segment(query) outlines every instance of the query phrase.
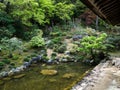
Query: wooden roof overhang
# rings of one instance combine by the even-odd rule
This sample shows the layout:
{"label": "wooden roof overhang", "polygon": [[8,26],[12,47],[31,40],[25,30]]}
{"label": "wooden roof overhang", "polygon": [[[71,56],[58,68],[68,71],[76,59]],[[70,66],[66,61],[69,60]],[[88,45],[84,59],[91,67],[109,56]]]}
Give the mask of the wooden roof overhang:
{"label": "wooden roof overhang", "polygon": [[96,14],[101,18],[109,23],[111,23],[113,25],[120,25],[120,0],[80,0],[89,8]]}

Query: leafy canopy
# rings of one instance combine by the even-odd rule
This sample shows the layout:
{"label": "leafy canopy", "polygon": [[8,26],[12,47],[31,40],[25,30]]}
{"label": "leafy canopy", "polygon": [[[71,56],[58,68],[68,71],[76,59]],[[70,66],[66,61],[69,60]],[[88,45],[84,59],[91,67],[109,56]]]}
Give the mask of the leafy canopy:
{"label": "leafy canopy", "polygon": [[70,4],[60,3],[55,4],[53,0],[6,0],[10,2],[10,13],[15,19],[20,20],[21,20],[21,22],[25,25],[30,26],[34,23],[39,23],[40,25],[44,25],[45,23],[49,23],[49,22],[51,18],[54,18],[54,16],[58,16],[56,17],[59,18],[63,20],[66,19],[70,19],[70,17],[73,13],[73,11],[72,10],[74,5]]}

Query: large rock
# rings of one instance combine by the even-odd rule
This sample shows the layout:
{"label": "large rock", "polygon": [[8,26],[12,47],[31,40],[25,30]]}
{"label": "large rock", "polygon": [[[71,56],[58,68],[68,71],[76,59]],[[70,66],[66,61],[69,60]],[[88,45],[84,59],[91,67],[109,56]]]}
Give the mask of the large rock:
{"label": "large rock", "polygon": [[8,76],[11,76],[15,74],[16,69],[12,68],[14,69],[12,69],[8,72]]}
{"label": "large rock", "polygon": [[24,62],[23,66],[28,67],[30,66],[30,63],[28,62]]}
{"label": "large rock", "polygon": [[42,56],[40,55],[36,57],[33,57],[31,60],[31,62],[35,63],[39,62],[42,58]]}
{"label": "large rock", "polygon": [[44,75],[56,75],[58,73],[57,70],[52,70],[44,69],[46,70],[41,70],[41,72],[40,73]]}
{"label": "large rock", "polygon": [[8,76],[8,72],[4,71],[0,73],[0,77],[7,77]]}

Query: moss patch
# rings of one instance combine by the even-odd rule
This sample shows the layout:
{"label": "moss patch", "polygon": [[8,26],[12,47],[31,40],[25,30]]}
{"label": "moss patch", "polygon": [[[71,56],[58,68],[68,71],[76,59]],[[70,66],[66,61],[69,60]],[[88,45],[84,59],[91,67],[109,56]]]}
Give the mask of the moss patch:
{"label": "moss patch", "polygon": [[67,73],[63,75],[62,78],[69,79],[75,77],[77,75],[74,73]]}
{"label": "moss patch", "polygon": [[57,70],[49,70],[45,69],[47,70],[41,70],[41,72],[40,73],[44,75],[56,75],[58,73]]}

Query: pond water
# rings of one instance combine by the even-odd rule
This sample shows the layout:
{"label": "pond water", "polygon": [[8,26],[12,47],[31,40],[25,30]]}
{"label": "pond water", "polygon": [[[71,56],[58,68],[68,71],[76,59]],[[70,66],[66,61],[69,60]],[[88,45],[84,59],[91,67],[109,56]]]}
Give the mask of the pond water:
{"label": "pond water", "polygon": [[[64,63],[57,65],[40,65],[42,64],[32,67],[31,67],[27,70],[24,72],[22,72],[26,75],[24,77],[17,79],[12,79],[7,81],[3,81],[6,82],[2,85],[0,85],[0,90],[66,90],[65,88],[71,87],[70,86],[72,83],[73,85],[73,82],[77,81],[87,70],[91,69],[91,66],[84,65],[78,62],[79,63],[75,63],[71,62],[69,63]],[[43,69],[53,69],[58,71],[58,74],[53,76],[42,75],[40,72],[41,70],[45,70]],[[63,78],[63,74],[64,75],[66,74],[70,74],[75,75],[70,78]]]}

